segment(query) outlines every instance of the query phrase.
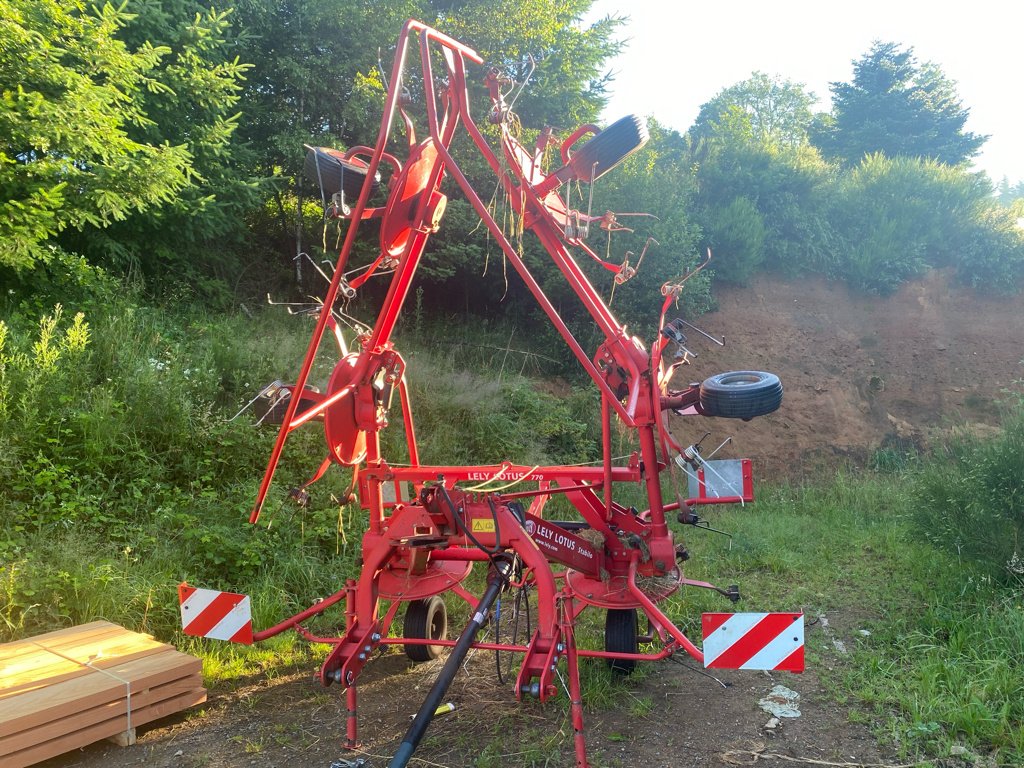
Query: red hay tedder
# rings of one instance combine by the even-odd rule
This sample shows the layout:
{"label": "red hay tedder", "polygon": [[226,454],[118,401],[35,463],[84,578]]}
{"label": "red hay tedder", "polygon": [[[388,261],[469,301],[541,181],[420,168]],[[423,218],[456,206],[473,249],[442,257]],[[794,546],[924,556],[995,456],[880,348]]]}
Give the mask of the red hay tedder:
{"label": "red hay tedder", "polygon": [[[308,349],[294,385],[277,387],[283,420],[249,521],[257,522],[290,434],[310,421],[322,422],[329,453],[311,482],[334,464],[352,468],[360,506],[369,513],[358,580],[275,627],[253,633],[242,597],[181,586],[182,620],[188,633],[251,643],[293,628],[305,637],[333,645],[318,674],[323,685],[339,684],[347,695],[347,747],[357,746],[357,682],[364,667],[381,644],[402,644],[413,660],[435,659],[446,647],[452,650],[390,765],[406,766],[470,647],[495,650],[501,664],[520,658],[514,696],[546,700],[556,695],[564,663],[578,766],[587,766],[578,664],[579,656],[604,657],[618,671],[629,672],[638,661],[663,659],[681,650],[710,666],[801,670],[804,662],[801,614],[705,614],[703,652],[658,606],[682,585],[715,589],[736,601],[739,591],[684,579],[680,565],[687,555],[666,524],[666,513],[676,512],[681,523],[697,524],[696,504],[753,501],[750,461],[707,461],[696,446],[679,444],[668,430],[667,412],[748,419],[776,410],[783,388],[775,375],[747,370],[720,374],[678,391],[668,389],[675,368],[688,360],[682,320],[665,321],[686,277],[662,286],[659,334],[649,348],[620,324],[571,254],[575,250],[611,269],[618,284],[632,277],[634,267],[606,263],[584,242],[591,224],[615,230],[615,214],[593,215],[572,209],[558,190],[573,181],[591,184],[647,142],[646,124],[632,116],[603,129],[584,125],[559,144],[562,165],[550,173],[542,170],[544,150],[558,143],[547,128],[531,148],[516,140],[515,119],[506,97],[514,84],[493,68],[483,74],[491,102],[486,118],[500,132],[500,149],[492,149],[471,116],[466,68],[483,63],[473,49],[411,19],[401,30],[376,145],[339,151],[310,147],[306,173],[321,182],[330,215],[350,222]],[[596,466],[525,466],[510,462],[484,466],[433,466],[420,463],[402,356],[390,340],[428,240],[440,225],[447,199],[441,188],[447,175],[455,182],[600,393],[603,460]],[[604,338],[592,356],[583,349],[449,151],[459,131],[464,131],[496,175],[525,230],[534,232]],[[391,271],[389,287],[372,329],[349,351],[332,310],[377,272]],[[504,596],[506,617],[534,599],[536,616],[522,634],[480,643],[476,637]],[[392,464],[381,454],[381,435],[397,389],[409,463]],[[426,134],[418,140],[402,94],[411,52],[418,55]],[[605,650],[580,650],[574,638],[575,621],[587,607],[606,611]],[[354,277],[348,261],[362,223],[372,218],[379,222],[380,255]],[[345,632],[338,638],[314,638],[300,623],[345,600]],[[328,329],[341,349],[325,392],[306,384]],[[444,592],[453,592],[469,604],[472,618],[457,640],[447,640]],[[621,465],[612,458],[612,418],[634,433],[638,449]],[[583,519],[567,522],[545,519],[545,505],[555,496],[564,497]],[[386,151],[393,125],[401,117],[409,145],[404,162]],[[681,470],[690,479],[668,504],[663,497],[662,472]],[[647,499],[642,511],[615,501],[615,488],[639,485]],[[478,598],[462,584],[477,562],[490,570],[486,588]],[[655,652],[639,653],[640,614],[649,622]],[[390,169],[385,204],[373,207],[382,166]],[[405,605],[403,638],[388,636],[399,606]],[[306,486],[291,492],[301,503]]]}

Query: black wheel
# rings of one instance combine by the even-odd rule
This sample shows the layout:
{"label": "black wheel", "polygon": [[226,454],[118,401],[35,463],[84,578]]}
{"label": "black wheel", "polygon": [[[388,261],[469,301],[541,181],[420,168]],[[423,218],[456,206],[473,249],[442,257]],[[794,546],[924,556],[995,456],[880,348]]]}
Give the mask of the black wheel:
{"label": "black wheel", "polygon": [[616,166],[630,155],[645,145],[649,138],[645,121],[633,114],[620,119],[584,143],[570,158],[568,164],[573,170],[577,178],[584,182],[599,178]]}
{"label": "black wheel", "polygon": [[[605,637],[605,650],[610,652],[623,653],[637,653],[639,633],[637,608],[628,609],[609,609],[606,614]],[[608,659],[607,663],[614,674],[629,675],[635,670],[636,660],[626,659]]]}
{"label": "black wheel", "polygon": [[780,379],[775,374],[757,371],[732,371],[718,374],[710,377],[700,385],[700,410],[704,415],[748,420],[777,410],[782,405],[783,389]]}
{"label": "black wheel", "polygon": [[[504,594],[497,604],[494,612],[495,626],[495,644],[526,645],[531,640],[533,621],[533,609],[531,603],[532,591],[529,582]],[[522,656],[519,652],[495,651],[496,672],[499,681],[502,685],[515,681],[517,662]]]}
{"label": "black wheel", "polygon": [[[409,639],[421,639],[442,640],[447,638],[447,617],[445,603],[441,597],[436,595],[429,598],[410,601],[406,609],[402,636]],[[445,646],[413,644],[404,646],[406,654],[413,662],[423,662],[438,658]]]}
{"label": "black wheel", "polygon": [[[289,403],[290,393],[286,389],[270,400],[269,406],[259,419],[259,424],[278,425],[283,423]],[[315,400],[304,396],[300,400],[296,411],[297,415],[315,404]],[[317,394],[317,389],[307,385],[306,390]]]}
{"label": "black wheel", "polygon": [[[367,179],[367,167],[359,160],[345,160],[341,151],[324,147],[308,147],[303,170],[305,176],[319,187],[328,200],[335,192],[344,191],[349,203],[355,203]],[[378,172],[372,182],[372,188],[374,192],[379,188],[380,176]]]}

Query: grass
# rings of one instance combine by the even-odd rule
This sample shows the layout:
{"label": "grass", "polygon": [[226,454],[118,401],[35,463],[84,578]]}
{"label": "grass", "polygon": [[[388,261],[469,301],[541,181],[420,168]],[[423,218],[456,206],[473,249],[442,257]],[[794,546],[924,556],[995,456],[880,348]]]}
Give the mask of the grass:
{"label": "grass", "polygon": [[[209,317],[200,312],[170,318],[144,307],[126,306],[86,316],[89,334],[70,312],[35,323],[13,319],[0,347],[0,505],[0,638],[9,639],[102,617],[153,634],[202,657],[207,682],[227,689],[314,664],[325,652],[286,635],[254,648],[205,643],[179,635],[175,588],[180,581],[249,593],[257,626],[269,626],[337,589],[346,577],[354,576],[363,519],[355,507],[331,502],[347,488],[348,474],[334,471],[315,487],[314,504],[304,510],[285,503],[283,491],[271,499],[260,527],[244,523],[273,434],[256,432],[246,420],[226,421],[263,383],[294,369],[308,330],[274,320]],[[708,521],[732,538],[676,526],[692,554],[686,576],[723,585],[740,584],[745,610],[804,610],[810,622],[825,614],[850,643],[852,654],[839,658],[811,632],[809,657],[833,695],[851,706],[851,719],[871,724],[878,736],[909,757],[943,756],[956,743],[1008,765],[1024,763],[1024,584],[1000,578],[944,542],[973,535],[978,526],[945,526],[969,501],[972,520],[985,520],[979,499],[1003,503],[1019,489],[1020,443],[1012,429],[1002,444],[954,454],[955,468],[967,479],[952,490],[943,485],[950,472],[933,459],[892,451],[879,455],[875,472],[836,475],[801,485],[760,486],[753,506],[701,509]],[[591,394],[568,386],[559,397],[539,391],[506,364],[509,333],[490,328],[478,346],[415,349],[409,355],[417,422],[427,461],[536,456],[538,461],[581,461],[592,457],[593,435],[586,408]],[[637,718],[652,714],[655,705],[636,688],[649,666],[627,681],[614,681],[602,663],[584,663],[581,670],[587,710],[623,707]],[[539,733],[516,746],[496,727],[477,765],[547,765],[555,751]],[[732,609],[719,595],[692,588],[670,598],[663,607],[691,637],[698,637],[701,611]],[[295,434],[293,454],[280,468],[283,485],[308,478],[323,452],[321,436],[314,430]],[[582,614],[578,635],[582,647],[602,647],[604,615],[592,609]],[[974,536],[1005,560],[1008,537]],[[998,478],[1004,492],[986,494],[982,468]],[[483,357],[501,354],[494,375],[479,373]],[[323,619],[325,628],[341,623],[337,607]],[[962,497],[968,481],[981,490]]]}
{"label": "grass", "polygon": [[[710,534],[693,531],[686,536],[692,557],[687,569],[688,577],[741,585],[745,600],[736,609],[777,610],[802,609],[810,622],[825,614],[844,633],[852,655],[843,658],[820,642],[809,641],[811,662],[835,697],[852,705],[852,719],[872,723],[877,736],[909,758],[949,754],[950,747],[957,743],[1010,765],[1024,761],[1024,595],[1020,588],[1000,587],[970,564],[947,557],[918,535],[912,521],[916,501],[913,475],[839,475],[830,481],[797,487],[783,486],[762,490],[755,506],[706,512],[715,526],[733,533],[732,545]],[[703,610],[728,610],[716,594],[695,590],[671,598],[669,612],[685,632],[700,634],[695,622]]]}

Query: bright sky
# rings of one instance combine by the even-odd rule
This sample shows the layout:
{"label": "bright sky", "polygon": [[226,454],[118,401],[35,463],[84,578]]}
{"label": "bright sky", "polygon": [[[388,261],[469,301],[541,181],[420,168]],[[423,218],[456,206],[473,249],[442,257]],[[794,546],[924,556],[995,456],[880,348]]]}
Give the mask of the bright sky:
{"label": "bright sky", "polygon": [[819,110],[830,108],[829,82],[852,80],[852,61],[861,57],[876,39],[913,47],[918,62],[933,61],[956,83],[963,105],[971,110],[966,130],[990,136],[975,164],[997,182],[1007,175],[1012,183],[1024,180],[1024,104],[1021,88],[1024,6],[1022,0],[976,0],[960,4],[915,0],[862,0],[840,3],[827,0],[732,0],[727,2],[670,0],[595,0],[591,17],[630,16],[620,35],[629,39],[627,50],[610,64],[615,77],[605,118],[610,121],[627,114],[653,115],[659,122],[682,133],[691,126],[701,106],[722,89],[748,78],[755,69],[803,84],[819,98]]}

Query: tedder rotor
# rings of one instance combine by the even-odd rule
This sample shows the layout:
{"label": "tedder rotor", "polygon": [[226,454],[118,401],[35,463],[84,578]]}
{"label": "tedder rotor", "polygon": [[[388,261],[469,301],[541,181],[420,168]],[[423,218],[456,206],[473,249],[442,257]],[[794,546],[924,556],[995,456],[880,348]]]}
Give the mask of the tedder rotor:
{"label": "tedder rotor", "polygon": [[[513,110],[505,99],[514,84],[493,67],[481,69],[490,101],[485,120],[495,127],[501,146],[493,149],[471,114],[468,73],[484,63],[472,49],[412,19],[399,36],[377,143],[341,151],[308,147],[306,170],[324,191],[329,216],[347,220],[347,229],[307,352],[293,385],[273,384],[281,424],[249,521],[257,522],[290,434],[313,421],[323,426],[328,451],[313,480],[334,464],[352,468],[358,503],[368,514],[359,579],[275,627],[253,633],[242,597],[181,585],[182,620],[188,633],[252,643],[292,628],[311,639],[301,622],[344,600],[345,624],[341,637],[316,639],[333,645],[317,674],[322,685],[339,685],[347,697],[346,747],[357,747],[357,680],[376,649],[385,644],[403,644],[414,661],[430,659],[450,647],[446,664],[390,764],[406,766],[470,648],[495,649],[505,660],[516,698],[549,699],[557,694],[560,665],[565,664],[577,766],[587,766],[578,664],[580,655],[606,658],[614,669],[629,672],[638,661],[662,659],[681,651],[708,665],[802,670],[803,639],[801,614],[705,614],[703,651],[680,630],[658,605],[683,585],[718,588],[682,577],[686,550],[668,527],[665,516],[673,511],[683,523],[697,524],[696,504],[753,501],[750,461],[706,461],[697,445],[680,445],[668,431],[668,412],[748,419],[776,410],[782,401],[782,385],[773,374],[747,370],[716,375],[680,390],[668,389],[674,369],[689,360],[683,320],[665,320],[686,278],[662,286],[658,336],[647,346],[620,324],[573,256],[575,251],[609,268],[617,285],[630,278],[636,267],[605,263],[585,242],[591,223],[610,232],[622,228],[612,212],[597,216],[573,209],[561,190],[574,183],[591,184],[646,144],[646,123],[630,115],[604,129],[585,124],[559,143],[547,128],[530,148],[519,142]],[[391,338],[430,236],[438,231],[448,199],[442,189],[448,177],[458,187],[600,394],[602,461],[596,466],[530,466],[507,461],[495,465],[439,466],[420,463],[404,363]],[[535,234],[603,340],[593,353],[586,352],[452,155],[456,136],[467,136],[498,179],[524,229]],[[480,642],[476,638],[493,605],[512,584],[533,590],[537,615],[521,638]],[[350,298],[375,273],[391,276],[375,322],[349,351],[333,313],[339,301]],[[580,650],[573,635],[577,618],[588,607],[606,611],[605,650]],[[382,436],[396,392],[409,460],[401,465],[382,455]],[[340,350],[325,392],[307,385],[322,340],[330,329]],[[349,263],[357,235],[368,220],[377,220],[380,253],[357,271]],[[468,602],[472,618],[457,640],[447,640],[446,591]],[[612,419],[634,434],[636,449],[625,462],[612,457]],[[545,517],[545,506],[562,496],[582,519],[562,522]],[[486,590],[478,598],[462,584],[476,563],[489,570]],[[409,150],[402,160],[387,151],[395,122],[403,122]],[[663,496],[662,473],[685,472],[689,481],[668,502]],[[408,83],[415,83],[426,124],[420,139],[413,126]],[[643,510],[616,501],[616,488],[639,487],[647,503]],[[638,615],[648,619],[655,652],[638,651]],[[399,606],[405,604],[404,637],[388,636]],[[541,160],[549,147],[557,147],[561,165],[546,173]],[[290,492],[302,502],[307,484]],[[717,590],[736,601],[738,589]],[[408,73],[418,52],[419,73]]]}

